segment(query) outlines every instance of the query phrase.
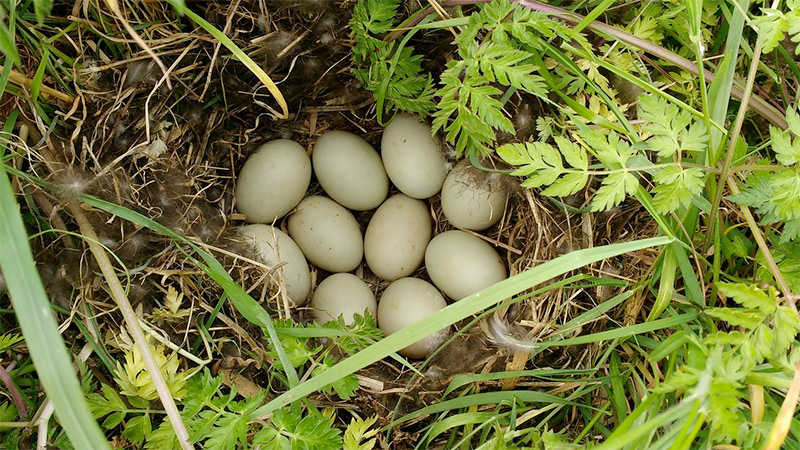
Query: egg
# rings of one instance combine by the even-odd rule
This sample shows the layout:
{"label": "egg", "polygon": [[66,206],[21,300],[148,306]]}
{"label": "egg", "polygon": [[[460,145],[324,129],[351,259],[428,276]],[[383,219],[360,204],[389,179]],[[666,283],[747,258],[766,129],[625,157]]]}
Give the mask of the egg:
{"label": "egg", "polygon": [[310,196],[302,200],[297,206],[294,213],[288,217],[288,228],[289,234],[295,241],[309,261],[316,266],[330,272],[348,272],[356,268],[362,260],[363,254],[363,242],[361,232],[357,223],[352,214],[346,209],[329,198],[320,196]]}
{"label": "egg", "polygon": [[393,184],[403,193],[411,197],[419,199],[426,199],[436,194],[441,188],[447,173],[447,162],[441,142],[437,137],[432,136],[431,127],[408,115],[397,115],[385,129],[382,137],[381,148],[381,153],[385,169]]}
{"label": "egg", "polygon": [[318,323],[323,324],[336,319],[342,314],[346,324],[352,324],[355,314],[365,315],[365,311],[369,311],[372,317],[376,317],[377,303],[374,295],[366,283],[354,275],[347,273],[337,273],[328,277],[318,285],[311,299],[311,305],[314,309],[314,317]]}
{"label": "egg", "polygon": [[470,162],[465,160],[454,167],[447,176],[444,182],[441,193],[441,200],[442,210],[449,223],[456,227],[478,231],[487,229],[497,223],[503,215],[507,194],[506,186],[502,179],[500,174],[490,173],[474,168]]}
{"label": "egg", "polygon": [[352,210],[364,211],[376,208],[386,199],[389,186],[388,178],[380,156],[368,142],[353,133],[338,130],[324,133],[315,143],[312,154],[312,165],[318,181],[328,195],[340,204]]}
{"label": "egg", "polygon": [[287,296],[297,305],[305,304],[310,290],[311,282],[309,269],[306,259],[298,246],[292,238],[281,230],[271,226],[259,224],[254,224],[241,227],[240,232],[246,243],[254,246],[256,251],[256,259],[268,266],[275,269],[277,276],[273,275],[273,280],[283,280]]}
{"label": "egg", "polygon": [[507,272],[502,259],[489,243],[469,233],[455,230],[442,233],[433,238],[426,249],[425,258],[426,269],[433,283],[449,297],[455,300],[459,300],[466,297],[507,278]]}
{"label": "egg", "polygon": [[421,200],[411,198],[403,194],[396,194],[387,200],[377,210],[367,226],[364,242],[365,259],[372,272],[377,276],[385,280],[392,281],[409,275],[419,268],[424,259],[425,249],[431,238],[431,218],[426,204]]}
{"label": "egg", "polygon": [[245,215],[248,222],[257,223],[271,223],[287,214],[301,201],[309,185],[311,177],[311,162],[304,148],[292,140],[280,139],[263,144],[247,159],[238,175],[235,192],[236,206],[239,212]]}
{"label": "egg", "polygon": [[[377,317],[379,326],[383,333],[387,336],[399,331],[431,315],[447,306],[445,299],[434,286],[422,280],[414,278],[402,278],[393,282],[386,288],[381,296],[378,306]],[[410,358],[425,358],[443,343],[449,334],[449,326],[403,348],[397,353]]]}

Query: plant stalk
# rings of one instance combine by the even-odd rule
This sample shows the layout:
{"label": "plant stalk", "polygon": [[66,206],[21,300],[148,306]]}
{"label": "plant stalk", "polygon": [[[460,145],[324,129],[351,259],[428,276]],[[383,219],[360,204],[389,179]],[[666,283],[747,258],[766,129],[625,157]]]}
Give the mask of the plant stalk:
{"label": "plant stalk", "polygon": [[97,243],[100,241],[92,225],[79,204],[74,201],[67,206],[77,222],[83,235],[87,237],[86,241],[106,280],[112,297],[116,302],[132,336],[142,355],[146,370],[149,372],[174,431],[183,450],[194,450],[193,446],[189,441],[189,435],[173,397],[167,385],[160,368],[153,355],[148,344],[135,312],[127,297],[108,256],[102,246]]}

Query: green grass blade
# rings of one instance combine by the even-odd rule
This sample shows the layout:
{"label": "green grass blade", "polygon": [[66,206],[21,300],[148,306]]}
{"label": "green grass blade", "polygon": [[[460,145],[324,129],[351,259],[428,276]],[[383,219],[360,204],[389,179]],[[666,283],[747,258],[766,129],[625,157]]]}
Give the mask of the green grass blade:
{"label": "green grass blade", "polygon": [[[631,414],[604,443],[596,447],[594,450],[619,450],[641,439],[651,436],[655,430],[667,424],[686,417],[689,412],[693,409],[692,403],[681,403],[662,413],[657,415],[643,423],[634,423],[639,414]],[[644,410],[634,412],[644,413]],[[657,397],[654,395],[647,399]],[[643,402],[641,406],[647,404]]]}
{"label": "green grass blade", "polygon": [[[579,381],[571,377],[581,375],[591,375],[595,373],[596,369],[557,369],[544,368],[538,369],[512,371],[494,372],[475,374],[467,374],[463,373],[454,375],[450,383],[444,392],[444,398],[458,388],[474,383],[480,382],[495,381],[512,378],[532,377],[546,379],[552,381],[558,380]],[[603,377],[589,379],[582,379],[582,381],[596,381],[603,378]]]}
{"label": "green grass blade", "polygon": [[492,412],[475,412],[473,413],[466,413],[453,415],[442,420],[437,420],[422,439],[423,442],[428,443],[434,440],[437,436],[451,429],[462,426],[480,424],[489,424],[498,421],[502,416]]}
{"label": "green grass blade", "polygon": [[192,242],[168,228],[149,218],[122,206],[90,196],[82,196],[81,200],[89,205],[115,215],[131,222],[148,228],[161,234],[186,244],[202,258],[204,263],[195,261],[199,268],[221,286],[239,313],[252,323],[265,329],[280,359],[290,386],[299,384],[299,378],[295,369],[291,364],[277,337],[277,333],[269,313],[238,285],[233,280],[224,268],[214,257]]}
{"label": "green grass blade", "polygon": [[[714,79],[709,85],[709,97],[710,117],[714,123],[724,124],[733,85],[744,24],[744,18],[741,12],[749,9],[750,0],[731,0],[738,2],[742,9],[733,7],[725,47],[725,56],[717,68]],[[722,136],[722,130],[713,128],[710,132],[712,155],[708,164],[712,167],[716,165],[721,156],[720,147]]]}
{"label": "green grass blade", "polygon": [[536,391],[520,390],[510,391],[487,392],[469,395],[464,396],[440,402],[417,410],[398,419],[393,421],[385,427],[387,429],[416,418],[448,411],[466,408],[471,406],[484,405],[490,405],[502,403],[511,403],[517,401],[527,403],[538,403],[559,404],[571,406],[583,406],[575,402],[569,401],[557,396]]}
{"label": "green grass blade", "polygon": [[4,24],[0,22],[0,52],[4,55],[7,60],[13,64],[20,65],[20,58],[16,48],[14,38],[10,30]]}
{"label": "green grass blade", "polygon": [[[75,448],[96,449],[106,449],[110,448],[98,425],[91,415],[64,343],[58,330],[58,325],[51,311],[49,299],[37,271],[22,218],[4,166],[0,163],[0,256],[0,264],[14,310],[25,339],[39,379],[55,409],[58,420]],[[15,112],[6,123],[4,133],[10,133],[16,116]],[[3,144],[0,148],[0,160],[5,149]]]}
{"label": "green grass blade", "polygon": [[166,0],[173,8],[179,15],[183,15],[187,8],[186,7],[185,0]]}
{"label": "green grass blade", "polygon": [[614,4],[618,0],[605,0],[599,4],[574,27],[574,31],[579,32],[583,30],[603,14],[610,6]]}
{"label": "green grass blade", "polygon": [[482,311],[502,301],[541,283],[589,264],[619,255],[649,247],[669,244],[673,239],[665,237],[652,238],[603,246],[575,251],[527,270],[457,302],[418,322],[385,338],[355,355],[343,360],[333,367],[286,392],[252,413],[250,417],[261,417],[313,392],[347,375],[355,372],[405,347],[411,342],[415,342],[441,329]]}
{"label": "green grass blade", "polygon": [[34,0],[34,8],[36,17],[39,24],[43,24],[45,17],[50,13],[53,6],[53,0]]}
{"label": "green grass blade", "polygon": [[281,118],[287,118],[289,114],[287,103],[279,89],[266,72],[232,41],[226,35],[204,19],[189,9],[184,7],[183,13],[202,28],[210,34],[231,52],[241,62],[266,86],[268,90],[273,96],[281,108],[282,112]]}
{"label": "green grass blade", "polygon": [[674,327],[681,324],[689,322],[697,318],[697,313],[691,312],[676,316],[638,324],[604,331],[591,334],[563,340],[545,341],[538,344],[536,348],[559,347],[573,345],[579,345],[609,340],[625,338],[639,334],[650,332],[661,329]]}

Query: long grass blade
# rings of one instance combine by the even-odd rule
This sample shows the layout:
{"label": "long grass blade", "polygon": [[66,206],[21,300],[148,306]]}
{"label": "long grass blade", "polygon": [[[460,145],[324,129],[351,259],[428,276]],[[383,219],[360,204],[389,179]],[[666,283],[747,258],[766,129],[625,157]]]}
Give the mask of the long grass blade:
{"label": "long grass blade", "polygon": [[[75,448],[94,449],[106,449],[110,448],[97,423],[92,417],[77,378],[65,345],[58,330],[58,325],[51,311],[49,299],[37,271],[22,218],[4,166],[0,163],[0,256],[0,266],[16,316],[21,328],[40,381],[54,407],[59,421]],[[10,133],[16,113],[6,122],[5,133]],[[5,145],[0,144],[0,160],[5,149]]]}
{"label": "long grass blade", "polygon": [[[749,9],[750,0],[731,0],[738,2],[742,9],[732,7],[732,16],[730,20],[725,47],[725,55],[715,73],[714,79],[709,86],[709,98],[710,116],[712,121],[724,125],[734,81],[734,77],[744,24],[744,17],[741,12]],[[708,164],[714,167],[722,155],[716,153],[720,147],[722,136],[722,131],[714,128],[710,130],[711,148],[715,153],[711,158]]]}
{"label": "long grass blade", "polygon": [[439,330],[482,311],[506,299],[551,279],[597,261],[654,246],[670,244],[674,240],[665,236],[646,239],[609,245],[576,251],[547,262],[494,285],[449,306],[407,328],[393,334],[365,349],[361,352],[342,361],[333,367],[286,392],[252,413],[251,417],[262,417],[343,377],[367,366],[407,346],[411,342],[415,342]]}

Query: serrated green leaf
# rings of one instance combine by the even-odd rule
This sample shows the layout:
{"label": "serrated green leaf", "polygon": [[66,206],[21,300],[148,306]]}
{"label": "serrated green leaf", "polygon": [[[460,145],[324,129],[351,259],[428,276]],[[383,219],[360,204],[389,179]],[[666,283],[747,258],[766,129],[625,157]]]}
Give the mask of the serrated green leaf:
{"label": "serrated green leaf", "polygon": [[774,318],[772,352],[772,357],[777,357],[782,354],[786,353],[794,342],[800,329],[800,320],[797,313],[791,310],[791,308],[784,306],[780,306],[775,310]]}
{"label": "serrated green leaf", "polygon": [[209,437],[203,446],[207,450],[226,450],[239,448],[239,443],[244,444],[247,442],[248,422],[245,417],[237,414],[225,414],[218,419],[209,435]]}
{"label": "serrated green leaf", "polygon": [[726,296],[732,299],[746,308],[753,309],[758,309],[767,314],[773,313],[777,307],[778,302],[776,294],[773,289],[769,294],[755,286],[742,283],[733,283],[719,282],[717,285],[720,291]]}
{"label": "serrated green leaf", "polygon": [[282,409],[274,412],[271,420],[278,433],[264,432],[258,441],[265,440],[265,448],[270,449],[315,450],[337,450],[342,448],[342,442],[341,431],[333,427],[330,420],[316,413],[309,411],[305,417],[288,410]]}
{"label": "serrated green leaf", "polygon": [[348,425],[343,437],[343,450],[370,450],[374,449],[377,440],[376,436],[380,429],[370,429],[378,420],[378,416],[373,416],[365,419],[354,417]]}
{"label": "serrated green leaf", "polygon": [[772,206],[775,215],[782,220],[789,220],[800,219],[800,172],[787,169],[773,173],[769,180],[769,184],[772,189],[772,194],[769,198],[769,202]]}
{"label": "serrated green leaf", "polygon": [[145,449],[150,450],[179,450],[181,447],[179,442],[169,420],[164,419],[159,426],[146,438]]}
{"label": "serrated green leaf", "polygon": [[[786,110],[786,119],[788,127],[787,126],[788,130],[792,132],[795,136],[800,137],[800,114],[793,108]],[[800,27],[797,31],[800,32]]]}
{"label": "serrated green leaf", "polygon": [[105,420],[103,421],[102,426],[105,429],[111,429],[115,427],[120,424],[125,417],[125,413],[117,411],[107,416]]}
{"label": "serrated green leaf", "polygon": [[728,308],[708,308],[703,312],[709,316],[724,321],[733,326],[740,326],[751,330],[756,328],[764,319],[764,314],[759,312],[754,312]]}
{"label": "serrated green leaf", "polygon": [[757,43],[761,45],[764,52],[768,53],[775,49],[781,42],[784,38],[785,34],[789,29],[789,22],[783,12],[779,10],[770,8],[763,8],[761,16],[757,17],[752,21],[753,25],[757,27],[758,33]]}
{"label": "serrated green leaf", "polygon": [[149,414],[144,414],[142,415],[136,416],[127,420],[122,432],[123,437],[124,437],[133,444],[140,445],[148,438],[152,431],[152,425],[150,419]]}
{"label": "serrated green leaf", "polygon": [[588,170],[588,158],[584,149],[577,144],[561,136],[555,136],[554,139],[560,152],[568,164],[572,167],[577,169]]}
{"label": "serrated green leaf", "polygon": [[588,181],[588,174],[584,173],[569,173],[557,179],[548,187],[541,192],[542,195],[549,196],[566,197],[576,193],[583,189]]}
{"label": "serrated green leaf", "polygon": [[674,104],[659,96],[651,94],[646,94],[639,97],[639,118],[645,121],[642,126],[643,131],[652,135],[646,142],[660,157],[668,157],[686,151],[700,151],[704,149],[708,138],[704,124],[692,121],[692,117],[687,111],[681,110]]}
{"label": "serrated green leaf", "polygon": [[800,138],[793,139],[789,131],[787,130],[779,130],[778,128],[770,126],[770,132],[772,148],[776,155],[776,159],[783,164],[789,166],[800,162]]}
{"label": "serrated green leaf", "polygon": [[608,210],[619,204],[625,199],[626,195],[633,194],[639,186],[639,183],[635,176],[628,172],[617,172],[609,175],[604,178],[601,186],[595,194],[591,206],[591,210],[596,212]]}
{"label": "serrated green leaf", "polygon": [[656,185],[653,191],[654,195],[653,204],[658,211],[666,214],[676,210],[681,207],[687,207],[691,205],[692,196],[701,195],[705,186],[705,174],[702,169],[696,168],[685,169],[675,166],[669,166],[660,170],[654,175],[653,180]]}
{"label": "serrated green leaf", "polygon": [[[358,379],[355,375],[351,374],[341,378],[325,388],[321,389],[322,392],[328,393],[332,390],[335,390],[338,396],[344,400],[349,400],[353,398],[358,389],[359,385]],[[335,365],[335,362],[330,355],[326,355],[322,363],[315,367],[312,372],[312,375],[315,376]]]}
{"label": "serrated green leaf", "polygon": [[707,335],[703,339],[703,343],[710,346],[717,345],[724,345],[737,346],[747,339],[743,332],[737,331],[725,332],[721,331],[717,331]]}

